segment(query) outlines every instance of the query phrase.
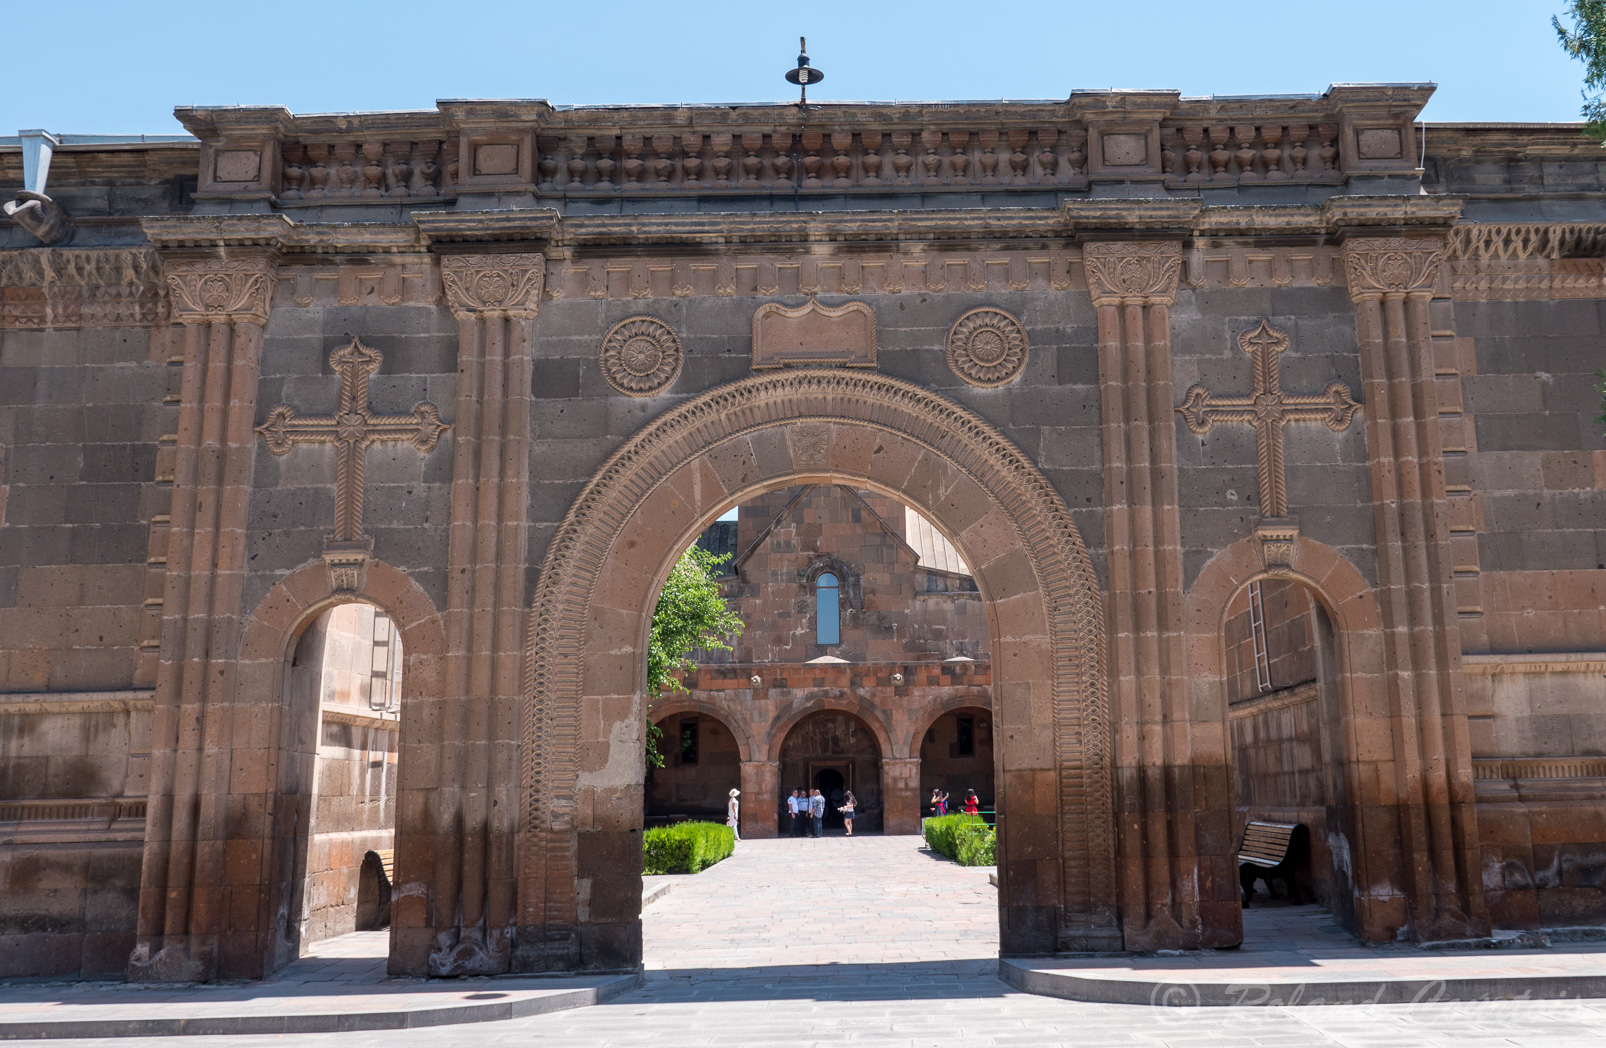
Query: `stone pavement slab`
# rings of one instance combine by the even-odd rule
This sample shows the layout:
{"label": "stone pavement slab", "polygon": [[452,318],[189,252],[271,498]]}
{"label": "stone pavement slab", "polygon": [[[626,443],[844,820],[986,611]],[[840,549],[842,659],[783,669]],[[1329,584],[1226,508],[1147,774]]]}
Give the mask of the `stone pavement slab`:
{"label": "stone pavement slab", "polygon": [[1369,946],[1360,944],[1339,927],[1327,909],[1317,906],[1262,906],[1245,911],[1245,944],[1239,948],[1169,955],[1000,960],[1000,977],[1016,988],[1075,1000],[1174,1005],[1352,1004],[1448,1001],[1553,1000],[1606,997],[1606,944],[1594,942],[1569,943],[1549,949],[1514,949],[1436,944],[1432,949],[1409,945]]}
{"label": "stone pavement slab", "polygon": [[0,986],[0,1040],[102,1037],[157,1037],[304,1033],[333,1031],[388,1030],[505,1020],[600,1003],[641,984],[639,974],[587,977],[501,977],[454,980],[391,979],[385,974],[388,932],[359,932],[311,944],[307,955],[263,982],[210,986],[134,985],[111,983],[45,984],[31,983]]}
{"label": "stone pavement slab", "polygon": [[[679,1048],[762,1045],[841,1045],[910,1048],[992,1048],[1065,1044],[1143,1048],[1293,1048],[1597,1048],[1606,1043],[1606,1000],[1447,1002],[1306,1007],[1156,1007],[1069,1000],[1020,992],[997,978],[996,908],[985,869],[964,869],[921,852],[916,837],[861,837],[743,842],[735,856],[695,877],[674,878],[674,888],[645,909],[646,970],[643,983],[596,1006],[467,1026],[254,1036],[187,1036],[184,1048],[287,1046],[298,1048],[492,1048],[551,1045],[569,1048]],[[1291,943],[1319,963],[1352,951],[1391,966],[1405,963],[1395,955],[1440,951],[1377,951],[1362,947],[1306,908],[1249,910],[1249,941],[1243,949],[1179,958],[1136,958],[1177,968],[1235,956],[1265,967]],[[315,960],[326,977],[352,971],[335,961],[374,963],[373,946],[342,936],[288,972],[311,992]],[[171,1037],[54,1041],[55,1048],[148,1048],[173,1042]],[[1519,951],[1480,951],[1479,958],[1495,966]],[[348,992],[368,993],[367,985],[347,985]]]}

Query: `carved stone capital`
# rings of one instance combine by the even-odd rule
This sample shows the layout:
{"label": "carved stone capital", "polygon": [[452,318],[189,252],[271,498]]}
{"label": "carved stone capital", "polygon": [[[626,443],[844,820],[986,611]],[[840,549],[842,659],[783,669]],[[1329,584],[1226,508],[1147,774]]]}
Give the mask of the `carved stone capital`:
{"label": "carved stone capital", "polygon": [[502,255],[457,255],[444,257],[441,262],[442,281],[451,311],[460,319],[478,316],[532,318],[536,316],[544,284],[545,260],[542,254],[506,254]]}
{"label": "carved stone capital", "polygon": [[1176,293],[1181,265],[1181,242],[1165,241],[1161,242],[1122,242],[1089,244],[1084,247],[1083,258],[1088,286],[1095,306],[1131,304],[1148,305],[1171,305]]}
{"label": "carved stone capital", "polygon": [[1345,268],[1352,300],[1392,296],[1430,295],[1445,255],[1445,242],[1441,237],[1426,238],[1368,238],[1347,240],[1343,246]]}
{"label": "carved stone capital", "polygon": [[268,257],[235,259],[175,260],[165,262],[166,279],[171,295],[173,319],[182,323],[202,323],[232,321],[266,324],[277,269]]}

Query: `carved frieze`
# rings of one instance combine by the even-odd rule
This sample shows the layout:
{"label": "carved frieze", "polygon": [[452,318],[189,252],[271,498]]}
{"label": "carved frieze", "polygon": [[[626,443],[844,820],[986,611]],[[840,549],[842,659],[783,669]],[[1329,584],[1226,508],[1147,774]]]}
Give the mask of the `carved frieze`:
{"label": "carved frieze", "polygon": [[260,256],[251,258],[168,261],[165,266],[174,319],[183,323],[199,323],[233,321],[266,324],[277,269],[269,258]]}
{"label": "carved frieze", "polygon": [[601,345],[600,355],[602,374],[614,389],[627,395],[643,397],[657,395],[672,385],[680,372],[684,357],[680,340],[670,326],[653,316],[635,316],[622,321],[609,330]]}
{"label": "carved frieze", "polygon": [[162,272],[154,250],[126,249],[46,249],[0,253],[0,328],[23,329],[148,325],[160,321],[168,310]]}
{"label": "carved frieze", "polygon": [[805,305],[793,308],[772,302],[763,304],[755,311],[752,322],[752,366],[755,370],[795,365],[831,365],[872,368],[876,366],[876,318],[873,309],[864,302],[850,302],[838,307],[826,307],[812,296]]}
{"label": "carved frieze", "polygon": [[1095,306],[1124,304],[1169,305],[1174,300],[1181,268],[1181,246],[1178,241],[1158,242],[1124,242],[1087,244],[1083,257],[1088,286]]}
{"label": "carved frieze", "polygon": [[1344,245],[1345,266],[1351,297],[1357,299],[1396,295],[1431,295],[1445,252],[1444,240],[1436,238],[1365,238],[1346,241]]}
{"label": "carved frieze", "polygon": [[457,255],[443,257],[441,264],[442,282],[450,309],[459,318],[482,316],[533,318],[537,312],[545,275],[545,258],[540,254],[506,254],[502,255]]}
{"label": "carved frieze", "polygon": [[1000,309],[984,307],[965,312],[952,326],[947,336],[946,351],[949,367],[966,382],[979,387],[994,387],[1004,385],[1018,376],[1026,363],[1028,342],[1024,328],[1014,316]]}

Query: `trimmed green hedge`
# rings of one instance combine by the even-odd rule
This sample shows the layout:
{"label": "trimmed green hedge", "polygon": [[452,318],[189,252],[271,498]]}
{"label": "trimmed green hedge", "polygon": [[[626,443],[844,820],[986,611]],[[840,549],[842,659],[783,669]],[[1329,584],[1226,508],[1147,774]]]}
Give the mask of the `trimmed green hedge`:
{"label": "trimmed green hedge", "polygon": [[734,850],[735,836],[732,827],[710,822],[684,822],[647,831],[643,834],[644,850],[644,873],[648,875],[697,873],[731,855]]}
{"label": "trimmed green hedge", "polygon": [[930,849],[966,866],[995,865],[996,832],[977,815],[955,814],[926,819],[924,825],[924,836]]}

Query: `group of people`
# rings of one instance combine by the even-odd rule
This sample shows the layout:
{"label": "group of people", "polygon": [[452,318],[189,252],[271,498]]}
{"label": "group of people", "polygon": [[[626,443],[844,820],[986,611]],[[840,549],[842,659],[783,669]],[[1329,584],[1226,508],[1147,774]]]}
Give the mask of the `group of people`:
{"label": "group of people", "polygon": [[[797,789],[792,791],[787,800],[787,806],[790,823],[790,837],[822,837],[827,801],[819,789],[806,790]],[[843,804],[837,808],[843,817],[846,835],[852,837],[857,801],[851,790],[843,794]]]}
{"label": "group of people", "polygon": [[[948,802],[951,795],[939,788],[934,788],[930,803],[933,816],[943,816],[949,814]],[[980,811],[978,797],[974,790],[968,790],[961,809],[963,813],[971,815],[978,815]]]}
{"label": "group of people", "polygon": [[[822,837],[826,800],[820,790],[792,790],[787,802],[790,824],[790,837]],[[739,831],[740,813],[739,789],[731,789],[728,794],[727,825],[732,828],[736,840],[741,840]],[[843,817],[847,836],[852,837],[857,801],[850,789],[844,793],[842,805],[837,808]]]}

